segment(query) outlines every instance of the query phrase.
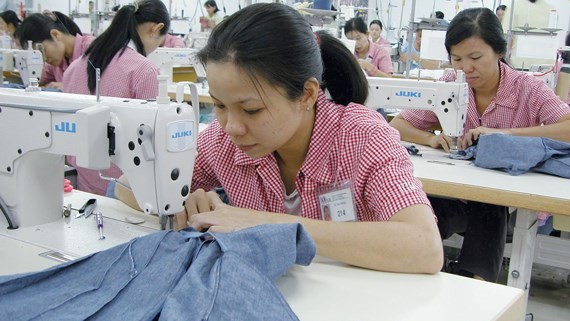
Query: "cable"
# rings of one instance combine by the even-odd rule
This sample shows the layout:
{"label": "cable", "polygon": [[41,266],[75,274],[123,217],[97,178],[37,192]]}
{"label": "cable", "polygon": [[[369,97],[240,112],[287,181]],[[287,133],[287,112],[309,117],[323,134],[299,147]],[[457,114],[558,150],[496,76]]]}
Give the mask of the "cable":
{"label": "cable", "polygon": [[17,229],[18,227],[13,221],[9,214],[7,205],[1,197],[0,198],[0,211],[2,212],[8,223],[8,229]]}

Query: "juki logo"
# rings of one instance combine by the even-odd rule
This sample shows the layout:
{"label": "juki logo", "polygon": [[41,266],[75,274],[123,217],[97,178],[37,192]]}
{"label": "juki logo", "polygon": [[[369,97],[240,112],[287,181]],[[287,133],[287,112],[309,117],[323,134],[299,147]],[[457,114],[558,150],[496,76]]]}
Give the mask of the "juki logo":
{"label": "juki logo", "polygon": [[55,124],[55,131],[71,133],[76,133],[76,125],[75,123],[65,122],[62,121],[60,125]]}
{"label": "juki logo", "polygon": [[400,91],[395,94],[397,96],[405,97],[420,98],[421,96],[421,92],[407,91]]}
{"label": "juki logo", "polygon": [[187,131],[183,131],[175,132],[172,136],[173,139],[177,138],[188,137],[192,136],[192,131],[190,130],[185,130]]}

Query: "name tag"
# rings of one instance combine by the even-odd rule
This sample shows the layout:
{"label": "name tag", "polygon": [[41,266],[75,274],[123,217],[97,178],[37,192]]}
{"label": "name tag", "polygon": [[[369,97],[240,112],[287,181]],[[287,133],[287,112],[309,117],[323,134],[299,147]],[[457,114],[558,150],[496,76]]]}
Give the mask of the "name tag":
{"label": "name tag", "polygon": [[349,186],[345,185],[341,188],[329,191],[319,195],[319,200],[322,219],[328,221],[340,222],[355,221],[357,220],[356,211],[352,192],[351,183]]}

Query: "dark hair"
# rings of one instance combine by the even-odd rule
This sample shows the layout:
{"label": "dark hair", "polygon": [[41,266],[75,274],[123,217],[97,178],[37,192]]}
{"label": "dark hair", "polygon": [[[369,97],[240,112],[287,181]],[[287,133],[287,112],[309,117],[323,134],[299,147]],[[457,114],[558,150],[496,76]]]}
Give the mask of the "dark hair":
{"label": "dark hair", "polygon": [[131,40],[135,43],[136,49],[141,55],[146,56],[145,49],[137,30],[137,26],[146,22],[163,23],[165,27],[160,30],[160,35],[165,35],[170,27],[170,16],[163,2],[159,0],[143,0],[124,6],[118,10],[109,27],[99,36],[94,40],[84,54],[89,57],[90,62],[87,66],[88,80],[88,87],[93,94],[96,84],[96,73],[95,68],[100,68],[102,75],[110,62],[116,54],[122,54]]}
{"label": "dark hair", "polygon": [[[570,53],[568,52],[563,52],[562,54],[562,58],[565,64],[566,63],[570,63]],[[565,42],[565,46],[570,46],[570,31],[567,35]]]}
{"label": "dark hair", "polygon": [[383,25],[381,21],[379,20],[372,20],[369,25],[370,28],[373,24],[375,24],[379,25],[380,29],[383,29]]}
{"label": "dark hair", "polygon": [[204,7],[212,7],[216,9],[214,11],[215,13],[219,11],[219,9],[215,1],[213,0],[209,0],[204,3]]}
{"label": "dark hair", "polygon": [[[49,16],[45,14],[36,13],[27,17],[14,32],[14,37],[19,43],[21,48],[27,48],[27,44],[30,40],[34,43],[41,43],[46,40],[53,41],[53,38],[50,32],[54,29],[64,34],[73,35],[81,34],[79,28],[70,18],[59,12],[52,12],[53,16]],[[55,16],[55,20],[51,18]]]}
{"label": "dark hair", "polygon": [[78,25],[68,16],[58,11],[52,11],[52,13],[56,19],[56,23],[63,25],[68,32],[70,34],[74,36],[78,35],[83,35]]}
{"label": "dark hair", "polygon": [[506,11],[507,7],[506,5],[500,5],[496,8],[495,13],[499,13],[497,12],[501,10],[503,11]]}
{"label": "dark hair", "polygon": [[444,19],[444,13],[441,11],[436,11],[435,13],[435,17],[438,19]]}
{"label": "dark hair", "polygon": [[349,33],[350,32],[355,31],[366,34],[368,31],[368,29],[363,19],[359,17],[355,17],[345,22],[344,31],[345,35]]}
{"label": "dark hair", "polygon": [[[491,47],[496,54],[506,54],[507,43],[504,37],[502,26],[497,17],[489,8],[471,8],[460,11],[451,21],[447,29],[445,40],[445,46],[449,56],[451,47],[458,44],[464,40],[473,37],[480,37],[485,43]],[[500,60],[507,64],[505,56]]]}
{"label": "dark hair", "polygon": [[[209,37],[207,44],[197,55],[203,64],[210,62],[232,62],[252,78],[261,77],[277,87],[284,89],[288,99],[295,100],[302,96],[305,82],[313,77],[317,79],[323,89],[327,89],[336,103],[345,105],[351,102],[363,104],[368,96],[368,86],[366,78],[353,55],[339,40],[323,31],[313,33],[310,24],[294,9],[285,5],[274,3],[259,3],[248,6],[234,14],[216,26]],[[274,37],[279,33],[286,34],[288,37]]]}
{"label": "dark hair", "polygon": [[13,26],[17,28],[20,24],[21,22],[20,20],[15,12],[11,10],[7,10],[1,13],[0,14],[0,18],[2,18],[5,22],[6,24],[10,24],[15,25]]}

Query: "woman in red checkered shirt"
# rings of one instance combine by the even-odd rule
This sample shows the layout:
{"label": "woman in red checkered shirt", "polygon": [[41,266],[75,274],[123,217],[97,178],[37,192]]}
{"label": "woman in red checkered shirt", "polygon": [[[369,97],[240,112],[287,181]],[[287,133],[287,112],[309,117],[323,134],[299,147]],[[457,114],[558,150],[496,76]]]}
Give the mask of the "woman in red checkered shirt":
{"label": "woman in red checkered shirt", "polygon": [[[506,44],[500,22],[490,9],[483,8],[474,8],[461,11],[451,22],[447,31],[445,43],[453,68],[464,72],[470,89],[469,102],[463,137],[459,141],[459,149],[470,146],[481,135],[495,132],[523,136],[537,136],[570,142],[570,107],[562,101],[541,80],[511,68],[505,61]],[[501,267],[506,236],[508,212],[505,207],[475,202],[435,198],[429,197],[437,218],[442,238],[446,238],[455,233],[464,233],[464,241],[458,263],[451,272],[496,282]],[[399,130],[403,140],[443,149],[448,152],[451,138],[442,134],[436,135],[426,130],[439,121],[432,111],[403,110],[401,114],[392,120],[391,125]],[[444,75],[443,80],[454,80],[455,73]]]}
{"label": "woman in red checkered shirt", "polygon": [[[262,224],[285,223],[301,223],[316,241],[318,254],[351,264],[379,270],[418,273],[436,273],[442,266],[442,247],[434,216],[420,182],[412,174],[413,169],[406,150],[399,144],[399,136],[378,113],[362,105],[368,95],[368,84],[354,57],[339,40],[324,32],[313,33],[309,24],[297,11],[285,5],[264,3],[249,6],[228,18],[214,29],[205,48],[198,55],[206,66],[209,86],[217,118],[200,136],[192,183],[192,193],[186,203],[186,212],[177,216],[177,227],[182,228],[189,225],[197,229],[218,232],[233,231]],[[230,205],[223,203],[211,189],[222,186],[228,196]]]}

